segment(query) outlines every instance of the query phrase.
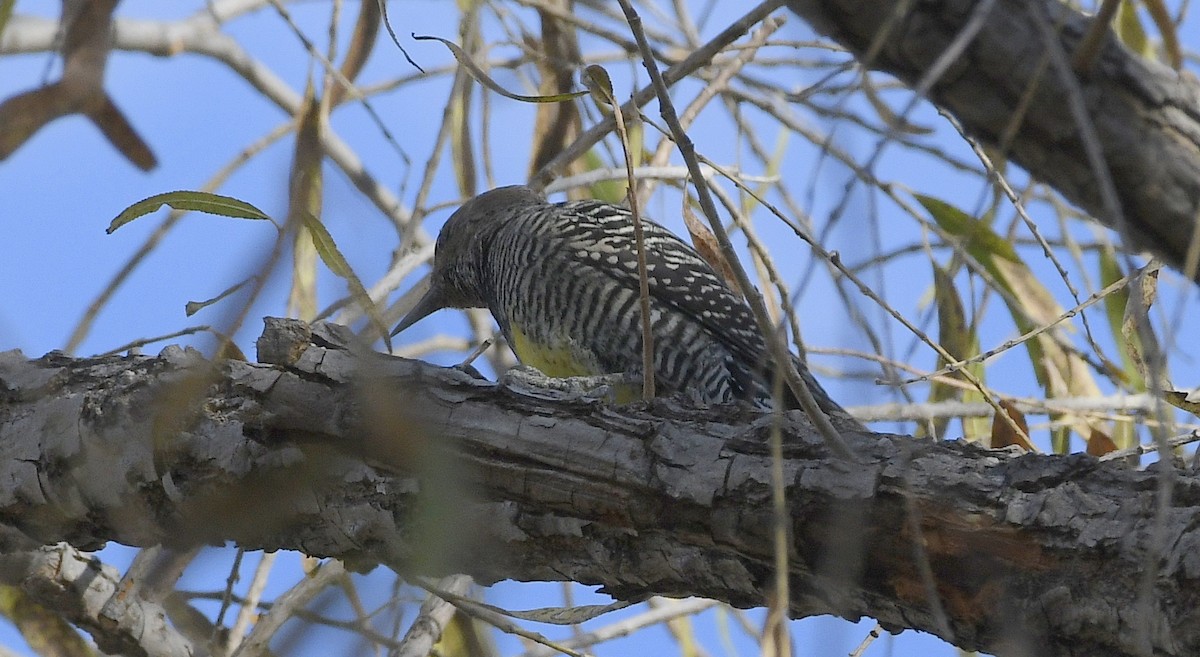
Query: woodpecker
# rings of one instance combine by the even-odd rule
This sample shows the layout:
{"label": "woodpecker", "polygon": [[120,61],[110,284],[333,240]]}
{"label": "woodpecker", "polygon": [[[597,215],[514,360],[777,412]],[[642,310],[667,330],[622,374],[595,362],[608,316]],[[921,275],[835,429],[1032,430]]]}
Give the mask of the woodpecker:
{"label": "woodpecker", "polygon": [[[508,186],[486,192],[465,203],[446,221],[437,239],[429,289],[395,328],[393,335],[441,308],[488,308],[519,360],[551,377],[588,377],[623,373],[640,381],[643,365],[643,339],[636,244],[630,210],[593,199],[552,204],[525,186]],[[642,218],[649,292],[655,385],[659,394],[682,394],[703,405],[742,400],[770,408],[774,370],[767,347],[748,306],[692,247],[658,224]],[[801,361],[794,362],[823,411],[849,419],[849,415],[829,397]],[[638,399],[639,385],[617,393],[618,401]],[[787,408],[800,407],[789,391],[783,400]]]}

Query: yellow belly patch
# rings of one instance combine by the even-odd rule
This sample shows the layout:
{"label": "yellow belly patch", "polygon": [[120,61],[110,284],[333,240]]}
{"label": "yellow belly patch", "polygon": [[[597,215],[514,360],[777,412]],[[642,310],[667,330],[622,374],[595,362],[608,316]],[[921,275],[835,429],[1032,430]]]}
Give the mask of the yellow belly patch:
{"label": "yellow belly patch", "polygon": [[533,367],[550,377],[592,376],[606,373],[593,371],[588,364],[577,357],[567,345],[535,344],[526,334],[516,327],[512,327],[513,350],[523,364]]}
{"label": "yellow belly patch", "polygon": [[[556,378],[596,376],[615,373],[598,371],[596,365],[581,358],[566,343],[555,345],[535,343],[517,327],[511,327],[512,349],[522,364],[533,367],[547,376]],[[617,385],[612,387],[613,401],[618,404],[633,402],[641,399],[641,385]]]}

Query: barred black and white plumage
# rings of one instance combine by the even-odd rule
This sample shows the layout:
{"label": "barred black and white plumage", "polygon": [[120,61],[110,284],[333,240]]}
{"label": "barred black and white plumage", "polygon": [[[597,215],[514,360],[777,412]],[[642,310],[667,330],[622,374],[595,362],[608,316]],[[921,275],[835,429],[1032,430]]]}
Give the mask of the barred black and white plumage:
{"label": "barred black and white plumage", "polygon": [[[635,236],[629,210],[593,200],[551,204],[527,187],[511,186],[490,191],[473,198],[452,215],[439,234],[430,290],[402,321],[397,331],[442,307],[485,307],[490,310],[519,359],[551,376],[575,376],[623,373],[642,375],[642,332]],[[765,344],[747,304],[737,296],[693,248],[656,223],[643,219],[654,345],[655,382],[660,394],[684,393],[700,403],[722,403],[743,400],[769,406],[773,372]],[[822,409],[845,416],[801,363],[796,363]],[[799,405],[788,395],[788,408]]]}

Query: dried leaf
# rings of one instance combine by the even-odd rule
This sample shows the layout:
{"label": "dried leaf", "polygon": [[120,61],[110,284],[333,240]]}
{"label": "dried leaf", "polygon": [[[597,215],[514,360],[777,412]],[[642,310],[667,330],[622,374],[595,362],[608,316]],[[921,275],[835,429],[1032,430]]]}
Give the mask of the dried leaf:
{"label": "dried leaf", "polygon": [[735,293],[744,297],[744,293],[737,281],[733,268],[725,257],[716,238],[707,225],[696,217],[690,206],[690,197],[685,193],[682,206],[682,214],[693,245],[701,256],[724,280]]}
{"label": "dried leaf", "polygon": [[1022,431],[1017,432],[1011,424],[998,415],[994,415],[993,419],[990,445],[994,450],[1016,444],[1027,451],[1035,451],[1034,447],[1028,440],[1028,425],[1023,413],[1010,400],[1000,400],[999,405],[1007,415]]}
{"label": "dried leaf", "polygon": [[1112,439],[1103,431],[1095,429],[1088,438],[1087,443],[1086,453],[1092,456],[1098,457],[1117,450],[1118,447]]}
{"label": "dried leaf", "polygon": [[[959,295],[948,272],[933,263],[935,304],[938,312],[939,343],[955,360],[963,360],[979,354],[978,336],[968,324]],[[934,380],[930,387],[930,402],[960,399],[966,402],[983,401],[983,394],[977,390],[966,390]],[[975,417],[962,419],[964,438],[969,441],[979,441],[989,436],[987,418]],[[933,424],[933,437],[942,439],[949,422],[945,419],[934,419]],[[975,363],[966,367],[979,381],[984,381],[985,373],[982,363]],[[918,427],[918,435],[925,435],[925,424]],[[947,365],[945,359],[939,356],[939,367]]]}
{"label": "dried leaf", "polygon": [[[382,15],[379,3],[368,0],[361,3],[353,34],[345,57],[340,68],[341,75],[348,81],[353,82],[361,71],[370,55],[376,42]],[[339,104],[347,97],[347,89],[336,81],[329,92],[331,108]]]}
{"label": "dried leaf", "polygon": [[[945,202],[928,196],[917,195],[918,200],[945,231],[961,239],[965,250],[980,263],[1007,293],[1003,298],[1018,329],[1023,333],[1056,321],[1063,311],[1055,299],[1021,260],[1008,240],[995,233],[987,223],[976,219]],[[1080,357],[1062,344],[1053,330],[1042,334],[1024,343],[1036,376],[1049,398],[1072,397],[1095,397],[1101,394],[1089,365]],[[1091,434],[1095,421],[1083,416],[1071,414],[1055,414],[1054,419],[1064,419],[1084,439]],[[1065,451],[1069,436],[1060,431],[1051,435],[1056,451]]]}
{"label": "dried leaf", "polygon": [[[537,66],[540,76],[539,94],[546,95],[569,93],[573,87],[575,74],[582,62],[576,28],[572,23],[555,15],[549,9],[559,9],[571,14],[573,6],[573,0],[547,0],[547,7],[538,9],[541,26],[541,38],[526,38],[526,46]],[[582,120],[576,103],[546,103],[537,105],[534,127],[529,173],[530,178],[567,147],[581,132]],[[570,176],[587,170],[578,158],[570,165],[563,175]],[[573,200],[583,198],[583,190],[569,190],[569,195]]]}
{"label": "dried leaf", "polygon": [[313,239],[308,233],[307,222],[302,217],[319,217],[322,209],[323,185],[321,134],[321,103],[315,96],[311,80],[306,89],[305,101],[297,128],[296,144],[290,172],[289,188],[288,224],[295,230],[292,263],[292,280],[287,307],[290,315],[310,322],[318,312],[316,291],[317,273],[317,254]]}
{"label": "dried leaf", "polygon": [[1195,397],[1195,391],[1187,392],[1175,390],[1169,390],[1162,393],[1164,400],[1168,403],[1195,416],[1200,417],[1200,402]]}

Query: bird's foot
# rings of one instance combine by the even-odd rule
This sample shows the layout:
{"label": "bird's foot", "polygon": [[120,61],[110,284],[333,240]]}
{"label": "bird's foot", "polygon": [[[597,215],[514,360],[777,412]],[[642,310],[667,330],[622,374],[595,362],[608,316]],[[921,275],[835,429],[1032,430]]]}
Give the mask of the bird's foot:
{"label": "bird's foot", "polygon": [[640,377],[623,373],[588,376],[550,377],[534,367],[523,365],[518,365],[506,371],[501,381],[503,386],[525,396],[551,400],[565,400],[574,399],[587,401],[612,400],[616,397],[614,389],[640,383]]}

